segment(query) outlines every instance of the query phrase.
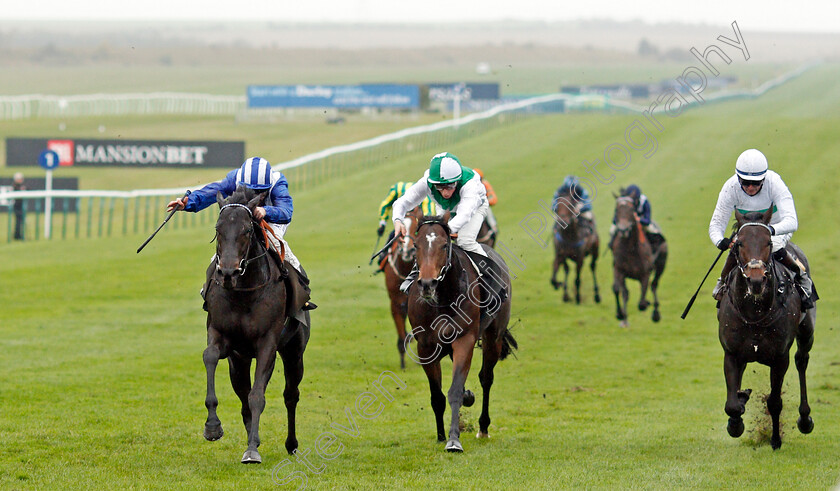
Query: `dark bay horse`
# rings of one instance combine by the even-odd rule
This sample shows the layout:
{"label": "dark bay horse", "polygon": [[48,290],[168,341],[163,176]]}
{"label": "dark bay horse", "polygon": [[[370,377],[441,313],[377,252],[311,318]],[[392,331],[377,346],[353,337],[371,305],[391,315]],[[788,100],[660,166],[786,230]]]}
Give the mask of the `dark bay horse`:
{"label": "dark bay horse", "polygon": [[[596,303],[600,303],[600,296],[596,273],[596,265],[599,254],[599,236],[593,226],[583,226],[578,220],[581,205],[574,205],[570,190],[565,196],[558,198],[555,202],[555,213],[559,219],[555,221],[553,232],[554,238],[555,255],[551,279],[551,283],[556,290],[562,285],[564,290],[563,301],[567,302],[571,301],[568,291],[568,283],[569,267],[566,261],[570,260],[576,265],[575,288],[575,302],[580,305],[580,277],[586,256],[591,256],[590,268],[593,276],[594,299]],[[565,274],[563,283],[556,281],[557,272],[562,263]]]}
{"label": "dark bay horse", "polygon": [[[482,364],[479,377],[483,392],[483,398],[478,437],[487,437],[490,422],[489,409],[489,396],[494,377],[493,371],[497,362],[507,357],[518,345],[508,329],[511,304],[511,287],[509,274],[503,259],[491,248],[484,246],[487,255],[498,263],[503,272],[500,278],[480,279],[467,254],[452,242],[447,222],[448,214],[443,218],[425,217],[421,220],[414,239],[417,252],[418,278],[408,291],[408,316],[413,327],[409,340],[414,339],[417,343],[415,360],[422,364],[428,378],[438,441],[447,441],[446,450],[450,452],[462,452],[463,448],[460,442],[459,413],[461,406],[471,406],[474,401],[473,393],[464,390],[476,342],[481,338]],[[447,399],[442,392],[441,369],[440,360],[447,355],[451,356],[453,364],[452,381],[448,394],[451,416],[448,438],[444,430],[443,416]],[[487,272],[483,275],[488,277],[492,274]]]}
{"label": "dark bay horse", "polygon": [[613,290],[616,299],[617,311],[616,315],[622,327],[628,327],[627,306],[629,295],[625,280],[627,278],[638,280],[641,286],[641,293],[638,309],[644,312],[650,304],[646,298],[649,281],[654,301],[652,320],[657,323],[661,318],[657,293],[658,284],[665,267],[668,253],[667,244],[664,240],[654,250],[643,232],[632,198],[624,196],[616,197],[615,221],[616,231],[612,244],[614,280],[613,281]]}
{"label": "dark bay horse", "polygon": [[[218,194],[217,200],[221,208],[216,225],[217,251],[208,271],[211,276],[205,296],[207,313],[207,347],[203,355],[207,376],[207,393],[205,403],[208,413],[203,436],[212,442],[223,436],[222,426],[216,412],[218,401],[215,391],[215,372],[219,359],[228,358],[231,383],[242,404],[241,413],[248,439],[248,446],[241,463],[260,463],[259,420],[265,406],[265,391],[274,369],[277,352],[283,361],[286,386],[283,394],[287,411],[288,431],[285,447],[290,454],[298,447],[295,431],[295,411],[299,398],[298,386],[303,376],[303,355],[310,333],[309,326],[287,317],[286,306],[289,291],[284,280],[289,273],[269,254],[267,236],[254,217],[254,211],[265,195],[241,186],[226,201]],[[253,386],[251,382],[250,367],[253,358],[257,358]]]}
{"label": "dark bay horse", "polygon": [[[739,267],[733,269],[726,281],[729,289],[720,303],[718,314],[720,342],[724,350],[724,368],[727,390],[725,411],[729,417],[727,431],[733,437],[738,437],[745,431],[742,416],[751,391],[741,389],[742,376],[748,362],[757,362],[770,367],[771,392],[766,402],[772,421],[771,447],[775,450],[781,447],[780,424],[779,419],[782,408],[782,385],[790,360],[789,351],[795,339],[797,347],[794,357],[800,384],[800,398],[798,428],[802,433],[810,433],[814,427],[807,398],[806,371],[814,338],[816,307],[801,313],[801,299],[792,279],[781,264],[771,260],[771,232],[768,226],[773,210],[772,204],[765,213],[751,213],[744,215],[736,211],[737,238],[732,246]],[[810,271],[805,254],[790,242],[787,249]]]}
{"label": "dark bay horse", "polygon": [[406,329],[405,324],[407,313],[407,295],[400,290],[400,286],[410,272],[415,261],[415,252],[414,243],[410,238],[416,230],[418,221],[422,216],[422,212],[418,206],[408,214],[405,220],[409,235],[395,241],[385,259],[384,271],[386,288],[389,296],[391,314],[395,324],[398,336],[397,345],[400,357],[400,367],[405,370],[405,345]]}

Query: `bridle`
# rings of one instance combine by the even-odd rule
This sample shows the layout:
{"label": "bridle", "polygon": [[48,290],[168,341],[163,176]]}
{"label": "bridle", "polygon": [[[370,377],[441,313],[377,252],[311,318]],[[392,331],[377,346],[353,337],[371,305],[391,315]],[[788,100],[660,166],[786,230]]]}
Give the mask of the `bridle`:
{"label": "bridle", "polygon": [[[635,209],[633,199],[627,196],[623,196],[616,198],[617,207],[618,209],[618,205],[629,205],[634,213],[634,219],[635,217]],[[632,229],[635,223],[624,227],[616,225],[616,232],[622,236],[622,237],[626,237]],[[633,221],[637,223],[637,219]]]}
{"label": "bridle", "polygon": [[415,235],[418,235],[422,226],[439,224],[444,229],[447,246],[447,257],[446,264],[441,269],[439,274],[435,279],[435,281],[440,282],[445,276],[451,267],[452,263],[452,253],[453,245],[450,236],[450,231],[448,225],[441,220],[428,220],[419,224]]}
{"label": "bridle", "polygon": [[[745,264],[742,264],[740,256],[737,252],[737,248],[741,248],[741,242],[739,240],[735,242],[735,253],[738,267],[743,277],[748,278],[748,271],[756,269],[763,268],[765,277],[769,277],[773,274],[772,269],[772,260],[769,266],[765,261],[756,258],[752,259]],[[765,228],[772,236],[772,230],[768,225],[758,222],[749,222],[743,224],[738,231],[739,236],[742,229],[749,226],[757,226]]]}
{"label": "bridle", "polygon": [[[219,213],[221,218],[222,212],[228,208],[242,208],[247,211],[251,219],[251,228],[247,233],[249,236],[249,252],[254,243],[259,244],[256,235],[255,221],[252,210],[246,205],[238,203],[230,203],[222,206]],[[239,276],[244,276],[248,265],[266,256],[268,251],[268,248],[263,248],[262,253],[251,258],[242,258],[237,269]],[[254,288],[234,289],[238,291],[244,291],[255,290],[264,286],[270,279],[265,283]],[[217,251],[216,255],[217,267],[217,272],[219,269],[218,261],[219,255],[219,246],[217,241]],[[218,279],[214,280],[218,283]]]}

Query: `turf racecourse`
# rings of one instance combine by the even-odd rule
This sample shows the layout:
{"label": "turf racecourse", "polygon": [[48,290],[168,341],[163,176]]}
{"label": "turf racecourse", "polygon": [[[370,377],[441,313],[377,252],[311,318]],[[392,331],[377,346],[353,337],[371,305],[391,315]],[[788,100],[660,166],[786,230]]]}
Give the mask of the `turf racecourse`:
{"label": "turf racecourse", "polygon": [[[212,249],[210,229],[165,230],[139,256],[134,252],[145,237],[0,245],[0,344],[0,485],[4,488],[137,488],[268,489],[295,471],[305,476],[307,488],[393,489],[654,488],[829,488],[840,478],[840,339],[838,335],[838,240],[840,121],[840,67],[828,64],[758,99],[703,107],[664,120],[655,154],[647,160],[638,151],[612,184],[598,186],[594,207],[600,232],[606,235],[612,208],[611,192],[631,182],[639,184],[653,202],[653,213],[670,241],[670,258],[661,287],[663,321],[656,324],[632,307],[629,329],[619,330],[611,291],[611,256],[603,256],[598,271],[604,302],[593,305],[590,276],[583,276],[583,306],[566,305],[549,285],[551,253],[518,226],[523,219],[541,210],[538,200],[548,200],[565,174],[585,172],[579,162],[601,158],[607,145],[621,141],[634,116],[583,114],[537,118],[448,147],[466,164],[483,167],[501,199],[496,210],[503,242],[522,262],[514,269],[513,332],[521,346],[516,357],[498,364],[491,404],[491,439],[475,440],[479,406],[463,410],[465,454],[450,455],[436,442],[425,375],[416,365],[400,372],[382,277],[371,277],[367,261],[374,242],[378,201],[394,180],[419,178],[430,155],[395,160],[295,196],[295,221],[287,236],[312,277],[316,310],[298,411],[298,438],[311,466],[284,453],[285,419],[280,371],[269,384],[261,428],[263,465],[245,466],[238,463],[246,444],[238,406],[222,363],[218,375],[219,415],[227,433],[213,444],[203,440],[205,319],[197,292]],[[810,436],[795,429],[799,391],[793,366],[785,378],[782,449],[771,451],[761,396],[769,391],[768,368],[750,364],[743,385],[754,390],[745,419],[747,430],[739,440],[727,436],[722,358],[709,282],[685,322],[678,317],[716,253],[705,232],[721,183],[731,174],[736,156],[748,146],[762,149],[793,191],[801,224],[794,239],[809,255],[820,294],[816,338],[809,369],[809,395],[816,427]],[[358,416],[355,401],[388,369],[406,384],[401,391],[385,381],[394,397],[373,420]],[[319,437],[330,433],[338,438],[329,451],[342,453],[326,461],[313,451]],[[348,413],[355,415],[355,437],[332,426],[349,426]],[[479,396],[476,361],[468,385]],[[631,282],[631,305],[638,301],[638,285]]]}

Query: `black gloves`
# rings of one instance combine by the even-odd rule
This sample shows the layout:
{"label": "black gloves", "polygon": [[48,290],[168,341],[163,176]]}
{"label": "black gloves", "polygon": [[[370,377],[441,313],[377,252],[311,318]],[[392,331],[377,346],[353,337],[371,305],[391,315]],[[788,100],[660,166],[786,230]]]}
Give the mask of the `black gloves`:
{"label": "black gloves", "polygon": [[378,227],[377,232],[377,234],[380,238],[384,233],[385,229],[385,225],[383,224],[382,224]]}
{"label": "black gloves", "polygon": [[727,237],[725,237],[717,244],[718,250],[719,248],[722,252],[728,249],[731,243],[731,239]]}

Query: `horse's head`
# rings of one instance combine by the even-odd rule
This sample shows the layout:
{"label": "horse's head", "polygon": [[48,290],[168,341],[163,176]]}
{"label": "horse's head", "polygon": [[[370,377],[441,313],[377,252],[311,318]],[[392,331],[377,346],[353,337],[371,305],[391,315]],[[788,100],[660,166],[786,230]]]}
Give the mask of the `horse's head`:
{"label": "horse's head", "polygon": [[260,193],[244,186],[239,186],[229,198],[224,199],[220,193],[217,194],[217,201],[220,207],[220,213],[216,224],[217,258],[217,264],[215,274],[222,280],[222,284],[226,289],[235,288],[239,278],[245,274],[248,253],[258,225],[254,217],[255,210],[265,197],[265,192]]}
{"label": "horse's head", "polygon": [[414,236],[414,242],[416,249],[416,259],[419,271],[417,282],[420,289],[420,295],[425,301],[435,302],[437,297],[436,288],[451,266],[452,254],[452,244],[448,225],[449,213],[447,212],[443,218],[433,217],[424,217],[420,219]]}
{"label": "horse's head", "polygon": [[758,297],[763,294],[772,273],[770,265],[770,260],[772,251],[771,230],[768,225],[772,216],[773,204],[764,212],[755,212],[743,214],[736,210],[735,214],[738,231],[733,247],[736,255],[740,272],[747,281],[748,293]]}
{"label": "horse's head", "polygon": [[561,228],[565,228],[576,224],[576,217],[579,215],[582,204],[578,202],[573,198],[571,189],[563,195],[558,197],[553,204],[555,213],[559,220],[555,225]]}
{"label": "horse's head", "polygon": [[423,217],[422,212],[419,207],[416,207],[406,215],[404,221],[407,231],[407,235],[399,239],[396,251],[397,253],[404,262],[413,262],[415,257],[415,247],[414,242],[411,238],[415,236],[419,220]]}
{"label": "horse's head", "polygon": [[616,199],[615,220],[616,230],[616,234],[623,238],[627,238],[637,223],[637,218],[634,203],[632,198],[625,196],[618,196]]}

